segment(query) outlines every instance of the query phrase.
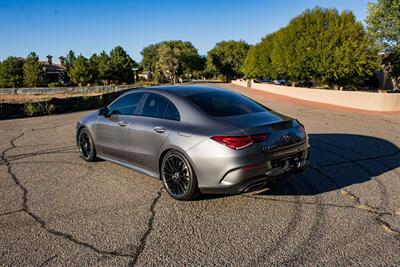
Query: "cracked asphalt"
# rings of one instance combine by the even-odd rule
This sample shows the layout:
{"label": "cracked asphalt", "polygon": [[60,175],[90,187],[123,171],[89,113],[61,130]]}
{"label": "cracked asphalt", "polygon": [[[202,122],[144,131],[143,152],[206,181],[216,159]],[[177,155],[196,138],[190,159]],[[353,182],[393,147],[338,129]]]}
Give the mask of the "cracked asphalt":
{"label": "cracked asphalt", "polygon": [[228,84],[217,84],[245,94],[277,111],[300,119],[306,126],[312,147],[311,167],[305,172],[282,179],[265,190],[256,193],[232,196],[205,196],[199,200],[190,202],[179,202],[170,198],[163,189],[160,181],[106,161],[87,163],[80,159],[74,141],[75,122],[87,112],[5,121],[0,121],[0,266],[81,266],[85,265],[106,266],[173,266],[202,265],[254,266],[287,265],[298,266],[335,265],[400,266],[400,116],[327,109],[288,102],[267,93]]}

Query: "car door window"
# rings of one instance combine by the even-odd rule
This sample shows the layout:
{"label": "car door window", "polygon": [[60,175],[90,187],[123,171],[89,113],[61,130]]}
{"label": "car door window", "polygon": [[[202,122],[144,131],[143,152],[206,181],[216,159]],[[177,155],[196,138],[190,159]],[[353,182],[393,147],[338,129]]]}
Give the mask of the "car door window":
{"label": "car door window", "polygon": [[155,94],[149,94],[145,102],[143,107],[142,114],[144,116],[156,117],[161,118],[164,116],[166,109],[168,105],[168,100]]}
{"label": "car door window", "polygon": [[150,93],[144,103],[141,115],[144,116],[163,118],[173,120],[179,120],[179,113],[177,109],[173,103],[164,97],[161,96],[153,93]]}
{"label": "car door window", "polygon": [[142,97],[143,93],[133,93],[125,96],[121,98],[112,104],[109,108],[110,115],[134,115],[137,107]]}

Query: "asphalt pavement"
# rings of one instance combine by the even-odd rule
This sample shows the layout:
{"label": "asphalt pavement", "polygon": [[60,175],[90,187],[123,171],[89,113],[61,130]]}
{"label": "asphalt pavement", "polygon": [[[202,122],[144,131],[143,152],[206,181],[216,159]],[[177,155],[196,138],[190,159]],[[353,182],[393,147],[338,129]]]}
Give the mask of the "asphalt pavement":
{"label": "asphalt pavement", "polygon": [[5,266],[135,266],[284,266],[350,265],[379,266],[400,265],[400,116],[395,114],[383,114],[324,108],[298,102],[294,103],[267,93],[228,84],[216,84],[245,94],[277,111],[299,119],[304,123],[312,145],[311,166],[307,171],[281,179],[267,189],[257,193],[231,196],[205,196],[197,201],[179,202],[169,197],[158,180],[106,161],[87,163],[79,158],[74,139],[76,120],[89,112],[83,112],[24,119],[0,121],[0,265]]}

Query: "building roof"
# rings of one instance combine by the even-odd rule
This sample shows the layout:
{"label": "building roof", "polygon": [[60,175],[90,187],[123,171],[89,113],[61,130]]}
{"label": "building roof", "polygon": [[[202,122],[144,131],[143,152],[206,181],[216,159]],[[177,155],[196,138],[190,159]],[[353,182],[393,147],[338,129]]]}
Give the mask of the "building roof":
{"label": "building roof", "polygon": [[46,70],[46,72],[61,72],[65,71],[65,67],[60,64],[51,64],[51,65],[47,62],[49,61],[40,61],[40,62]]}

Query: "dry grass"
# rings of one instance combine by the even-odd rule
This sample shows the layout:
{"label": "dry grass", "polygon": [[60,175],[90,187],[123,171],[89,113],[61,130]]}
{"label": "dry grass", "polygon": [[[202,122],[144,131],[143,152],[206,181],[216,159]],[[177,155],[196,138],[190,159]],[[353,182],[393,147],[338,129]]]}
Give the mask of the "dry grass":
{"label": "dry grass", "polygon": [[94,96],[103,94],[101,93],[87,93],[85,94],[61,94],[41,95],[24,95],[4,94],[0,94],[0,103],[28,103],[33,102],[44,101],[48,100],[52,98],[65,98],[83,96]]}

